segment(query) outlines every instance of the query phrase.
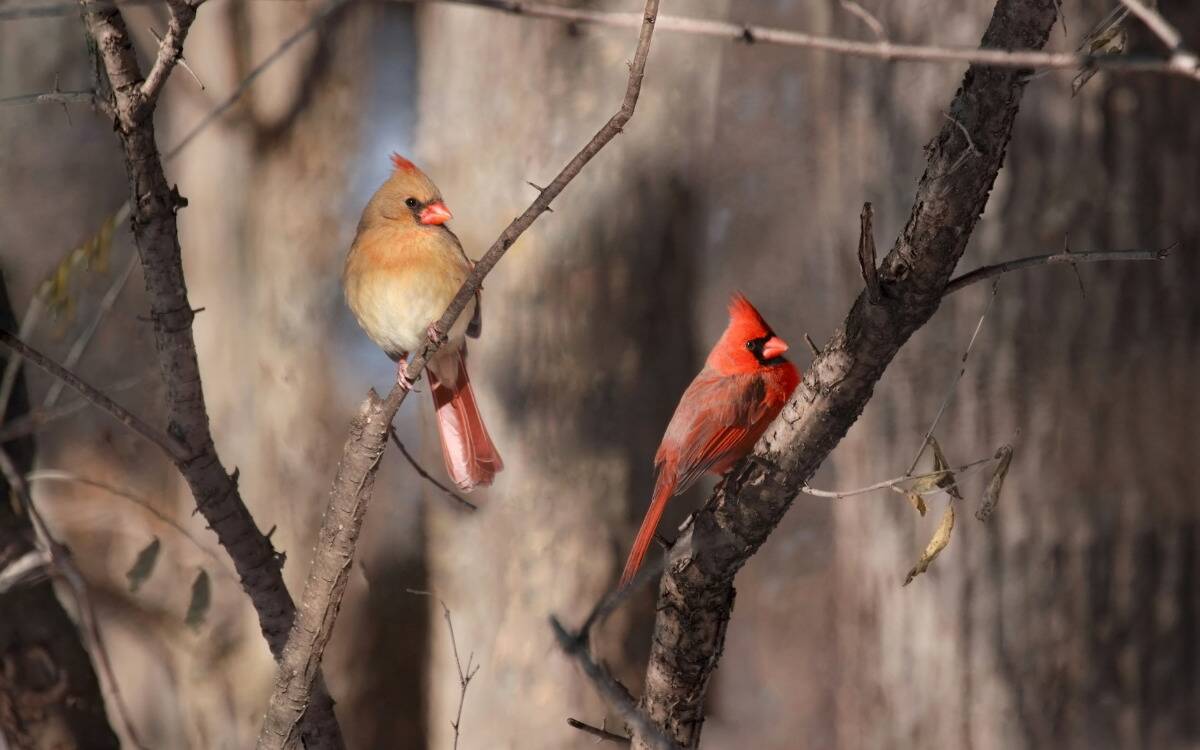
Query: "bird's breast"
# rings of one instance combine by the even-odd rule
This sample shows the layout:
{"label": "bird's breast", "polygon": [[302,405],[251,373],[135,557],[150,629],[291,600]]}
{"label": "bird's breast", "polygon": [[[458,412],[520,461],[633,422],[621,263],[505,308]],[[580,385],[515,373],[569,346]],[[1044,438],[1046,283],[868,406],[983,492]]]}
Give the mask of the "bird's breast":
{"label": "bird's breast", "polygon": [[[420,243],[386,242],[387,236],[374,241],[369,237],[355,243],[348,257],[343,281],[347,303],[360,325],[372,340],[393,358],[415,350],[424,343],[429,325],[441,317],[466,278],[469,268],[457,247],[449,248],[428,247]],[[451,343],[459,347],[475,308],[473,299],[460,316],[450,334]]]}

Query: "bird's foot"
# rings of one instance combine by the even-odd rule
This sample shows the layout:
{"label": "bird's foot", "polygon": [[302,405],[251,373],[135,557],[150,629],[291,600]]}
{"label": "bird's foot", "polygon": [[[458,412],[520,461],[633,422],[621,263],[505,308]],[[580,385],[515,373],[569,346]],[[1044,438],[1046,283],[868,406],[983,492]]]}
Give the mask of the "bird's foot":
{"label": "bird's foot", "polygon": [[430,343],[435,346],[440,346],[445,343],[447,336],[438,329],[436,322],[429,325],[426,332],[427,338]]}
{"label": "bird's foot", "polygon": [[409,377],[407,370],[407,357],[401,356],[397,362],[396,381],[398,386],[405,392],[414,391],[420,392],[416,387],[416,380]]}

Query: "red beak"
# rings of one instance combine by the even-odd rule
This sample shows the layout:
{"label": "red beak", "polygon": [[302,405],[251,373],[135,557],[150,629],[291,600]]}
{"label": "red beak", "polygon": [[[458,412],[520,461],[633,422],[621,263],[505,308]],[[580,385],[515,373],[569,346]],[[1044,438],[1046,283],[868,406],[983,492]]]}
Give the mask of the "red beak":
{"label": "red beak", "polygon": [[436,201],[423,208],[418,215],[419,223],[426,225],[441,225],[448,221],[453,217],[443,201]]}
{"label": "red beak", "polygon": [[762,354],[763,358],[768,360],[782,355],[788,351],[788,345],[784,340],[777,336],[773,336],[764,343]]}

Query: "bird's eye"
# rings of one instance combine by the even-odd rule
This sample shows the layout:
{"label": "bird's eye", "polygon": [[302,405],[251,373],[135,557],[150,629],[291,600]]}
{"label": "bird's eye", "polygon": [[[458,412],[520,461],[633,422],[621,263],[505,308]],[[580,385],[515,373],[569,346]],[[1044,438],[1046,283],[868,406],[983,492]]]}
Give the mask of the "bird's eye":
{"label": "bird's eye", "polygon": [[754,340],[750,340],[745,343],[746,348],[749,350],[753,351],[755,347],[755,342]]}
{"label": "bird's eye", "polygon": [[420,204],[418,200],[410,196],[405,202],[406,206],[410,208],[417,208]]}

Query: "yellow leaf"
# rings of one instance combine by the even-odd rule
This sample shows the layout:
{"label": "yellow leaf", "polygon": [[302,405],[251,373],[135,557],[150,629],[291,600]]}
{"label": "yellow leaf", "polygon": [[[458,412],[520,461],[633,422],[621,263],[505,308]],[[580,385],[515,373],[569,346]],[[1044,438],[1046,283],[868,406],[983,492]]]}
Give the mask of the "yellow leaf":
{"label": "yellow leaf", "polygon": [[957,485],[957,480],[936,439],[931,434],[930,442],[934,452],[934,469],[943,474],[936,480],[936,486],[940,487],[953,497],[959,500],[964,499]]}
{"label": "yellow leaf", "polygon": [[904,493],[907,500],[922,517],[926,516],[927,509],[922,495],[912,490],[909,490]]}
{"label": "yellow leaf", "polygon": [[954,500],[947,507],[936,530],[916,564],[908,573],[903,584],[906,587],[915,577],[927,571],[934,558],[948,545],[955,520]]}

